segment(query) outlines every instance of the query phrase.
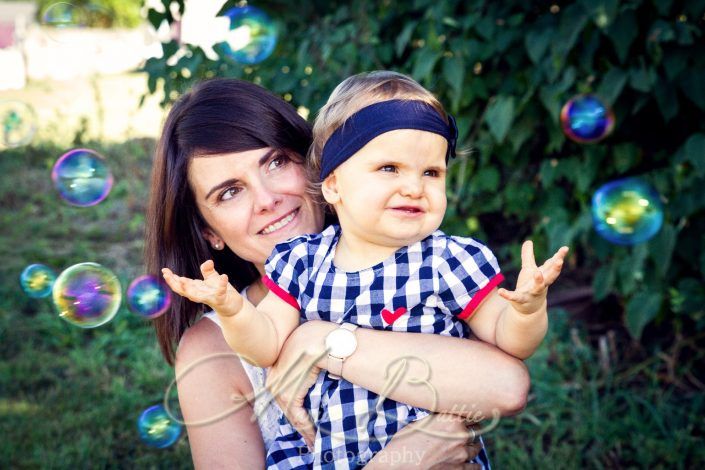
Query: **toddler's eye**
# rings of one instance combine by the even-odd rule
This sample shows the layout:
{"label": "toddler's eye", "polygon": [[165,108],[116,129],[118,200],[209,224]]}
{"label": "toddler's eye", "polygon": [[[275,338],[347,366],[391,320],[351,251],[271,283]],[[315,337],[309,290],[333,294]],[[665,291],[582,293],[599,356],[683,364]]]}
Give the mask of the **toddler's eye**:
{"label": "toddler's eye", "polygon": [[381,167],[380,166],[380,171],[387,172],[396,172],[397,168],[395,165],[385,165]]}

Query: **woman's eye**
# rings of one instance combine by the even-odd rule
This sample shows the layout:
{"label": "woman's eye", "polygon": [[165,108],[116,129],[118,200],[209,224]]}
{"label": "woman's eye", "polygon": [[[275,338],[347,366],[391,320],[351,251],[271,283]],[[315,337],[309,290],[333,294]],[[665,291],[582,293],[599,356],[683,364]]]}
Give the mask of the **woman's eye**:
{"label": "woman's eye", "polygon": [[270,171],[277,168],[285,165],[290,161],[289,157],[284,154],[280,154],[271,159],[268,169]]}
{"label": "woman's eye", "polygon": [[427,170],[424,172],[424,176],[428,176],[435,177],[439,176],[439,172],[436,170]]}
{"label": "woman's eye", "polygon": [[385,165],[380,168],[380,171],[387,172],[396,172],[396,166],[392,165]]}
{"label": "woman's eye", "polygon": [[219,201],[223,201],[228,200],[232,198],[238,193],[242,190],[241,189],[237,187],[231,187],[226,189],[226,190],[222,192],[219,198]]}

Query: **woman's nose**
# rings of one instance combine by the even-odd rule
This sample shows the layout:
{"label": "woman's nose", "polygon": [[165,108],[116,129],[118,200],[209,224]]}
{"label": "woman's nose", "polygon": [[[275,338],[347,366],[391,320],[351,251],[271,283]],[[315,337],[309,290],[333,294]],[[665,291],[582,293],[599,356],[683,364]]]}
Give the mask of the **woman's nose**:
{"label": "woman's nose", "polygon": [[253,185],[254,206],[255,212],[263,212],[272,210],[280,203],[282,199],[281,195],[269,188],[262,180]]}

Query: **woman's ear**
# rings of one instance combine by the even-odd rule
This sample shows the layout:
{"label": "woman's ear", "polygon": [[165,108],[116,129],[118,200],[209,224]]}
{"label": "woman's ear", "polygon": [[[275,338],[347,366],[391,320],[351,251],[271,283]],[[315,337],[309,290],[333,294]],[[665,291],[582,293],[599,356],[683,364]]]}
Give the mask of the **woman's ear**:
{"label": "woman's ear", "polygon": [[322,183],[321,188],[323,196],[325,200],[328,204],[334,205],[340,201],[340,196],[338,191],[337,182],[336,178],[335,171],[334,171],[326,177]]}
{"label": "woman's ear", "polygon": [[202,233],[204,237],[215,250],[220,250],[224,248],[224,244],[222,239],[217,235],[209,228],[205,228]]}

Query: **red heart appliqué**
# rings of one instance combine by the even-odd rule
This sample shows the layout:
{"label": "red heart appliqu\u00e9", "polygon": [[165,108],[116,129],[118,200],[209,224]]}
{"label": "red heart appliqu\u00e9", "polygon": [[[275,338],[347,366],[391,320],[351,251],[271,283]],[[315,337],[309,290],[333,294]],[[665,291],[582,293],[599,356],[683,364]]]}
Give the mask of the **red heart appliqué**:
{"label": "red heart appliqu\u00e9", "polygon": [[381,315],[383,319],[387,324],[391,325],[399,318],[407,312],[407,309],[404,307],[399,307],[392,312],[385,308],[381,311]]}

